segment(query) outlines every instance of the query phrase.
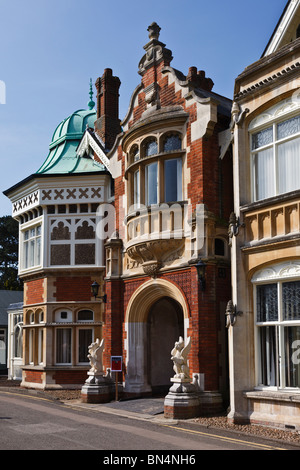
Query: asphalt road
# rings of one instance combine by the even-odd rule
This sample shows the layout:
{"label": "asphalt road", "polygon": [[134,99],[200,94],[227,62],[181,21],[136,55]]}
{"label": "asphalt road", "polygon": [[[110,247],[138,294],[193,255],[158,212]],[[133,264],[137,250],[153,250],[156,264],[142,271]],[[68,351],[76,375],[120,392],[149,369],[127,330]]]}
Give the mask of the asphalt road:
{"label": "asphalt road", "polygon": [[[145,463],[149,465],[177,463],[195,465],[200,463],[200,450],[282,450],[286,449],[299,450],[299,447],[253,437],[236,434],[220,430],[210,430],[193,424],[189,422],[169,422],[165,423],[158,420],[149,421],[141,419],[134,419],[107,412],[103,412],[74,407],[44,398],[26,395],[0,390],[0,450],[64,450],[99,451],[96,462],[106,464],[124,464],[132,468]],[[119,460],[124,458],[133,460]]]}

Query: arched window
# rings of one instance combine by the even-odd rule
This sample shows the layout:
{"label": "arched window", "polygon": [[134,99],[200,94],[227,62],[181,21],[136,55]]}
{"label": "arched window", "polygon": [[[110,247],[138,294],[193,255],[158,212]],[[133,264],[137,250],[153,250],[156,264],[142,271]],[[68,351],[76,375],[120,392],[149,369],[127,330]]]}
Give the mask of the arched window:
{"label": "arched window", "polygon": [[168,152],[172,151],[181,150],[181,138],[179,134],[171,133],[173,134],[168,134],[164,136],[163,141],[163,150],[164,152]]}
{"label": "arched window", "polygon": [[157,154],[158,152],[158,147],[157,140],[154,138],[148,138],[143,145],[144,149],[144,155],[145,157]]}
{"label": "arched window", "polygon": [[84,309],[85,310],[80,310],[77,315],[77,319],[79,322],[82,321],[93,321],[94,317],[94,314],[92,310]]}
{"label": "arched window", "polygon": [[19,358],[21,358],[23,355],[23,322],[16,324],[14,330],[14,357]]}
{"label": "arched window", "polygon": [[130,163],[133,163],[139,160],[140,156],[139,148],[138,145],[133,145],[130,151]]}

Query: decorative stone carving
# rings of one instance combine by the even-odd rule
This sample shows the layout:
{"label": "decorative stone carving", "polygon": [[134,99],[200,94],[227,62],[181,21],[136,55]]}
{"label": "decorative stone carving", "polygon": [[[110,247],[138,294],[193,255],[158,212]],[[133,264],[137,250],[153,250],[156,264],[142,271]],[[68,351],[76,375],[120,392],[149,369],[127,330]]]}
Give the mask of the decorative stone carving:
{"label": "decorative stone carving", "polygon": [[174,363],[173,368],[175,374],[172,380],[177,382],[179,380],[177,379],[191,382],[189,366],[188,365],[187,358],[191,348],[191,339],[192,338],[188,337],[186,345],[182,337],[179,337],[179,341],[175,343],[175,345],[171,352],[171,359]]}
{"label": "decorative stone carving", "polygon": [[170,379],[173,384],[169,390],[164,402],[164,416],[167,418],[178,419],[189,419],[197,416],[199,412],[200,401],[196,386],[191,381],[187,358],[191,348],[191,340],[189,336],[185,345],[183,338],[181,336],[171,352],[171,360],[173,361],[175,374],[173,378]]}
{"label": "decorative stone carving", "polygon": [[184,239],[170,239],[150,240],[142,243],[136,244],[132,246],[127,248],[127,253],[131,258],[142,266],[145,274],[155,277],[155,276],[159,270],[163,265],[164,260],[166,260],[172,253],[177,252],[184,246]]}
{"label": "decorative stone carving", "polygon": [[89,379],[87,379],[87,383],[95,382],[95,377],[98,376],[103,376],[103,361],[102,359],[104,347],[104,339],[101,340],[97,339],[94,343],[91,343],[88,349],[88,356],[87,356],[90,362],[91,367],[88,373],[89,377]]}
{"label": "decorative stone carving", "polygon": [[139,64],[139,72],[142,76],[150,66],[163,60],[165,61],[165,65],[169,65],[172,59],[172,52],[168,49],[165,48],[165,44],[159,41],[159,33],[161,28],[154,21],[148,28],[149,37],[150,41],[144,46],[146,53],[141,60]]}
{"label": "decorative stone carving", "polygon": [[84,403],[104,403],[108,402],[112,399],[114,386],[109,372],[105,377],[103,370],[103,361],[104,339],[100,340],[98,339],[88,347],[88,356],[91,368],[88,372],[88,378],[83,386],[81,390],[81,398]]}

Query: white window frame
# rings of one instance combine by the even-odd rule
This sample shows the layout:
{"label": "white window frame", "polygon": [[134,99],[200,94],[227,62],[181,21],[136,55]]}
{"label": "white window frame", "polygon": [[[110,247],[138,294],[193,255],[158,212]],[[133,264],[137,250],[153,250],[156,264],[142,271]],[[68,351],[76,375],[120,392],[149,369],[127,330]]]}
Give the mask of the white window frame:
{"label": "white window frame", "polygon": [[[34,269],[42,266],[42,259],[43,251],[42,247],[43,243],[42,234],[42,225],[41,221],[32,225],[22,226],[21,231],[21,242],[20,249],[22,250],[20,258],[21,262],[21,271],[26,271]],[[38,229],[40,229],[40,233],[36,233]],[[34,235],[30,232],[35,231]],[[26,257],[26,251],[29,254]],[[30,259],[32,256],[32,265]],[[31,251],[33,246],[33,252]],[[28,233],[28,238],[26,237]]]}
{"label": "white window frame", "polygon": [[[278,145],[300,138],[300,131],[297,133],[279,140],[277,138],[276,125],[287,120],[300,115],[300,92],[297,91],[289,98],[275,105],[262,113],[250,122],[248,130],[249,134],[250,162],[251,186],[251,197],[253,202],[264,199],[258,199],[257,192],[257,187],[255,161],[255,156],[260,152],[264,150],[271,149],[273,150],[273,175],[268,175],[275,181],[275,188],[273,193],[266,198],[276,196],[279,194],[278,183],[278,153],[277,151]],[[273,141],[266,145],[253,150],[252,146],[252,137],[259,132],[268,129],[269,127],[273,127]],[[300,189],[300,183],[298,189]]]}
{"label": "white window frame", "polygon": [[[284,320],[282,313],[282,284],[288,282],[300,281],[300,262],[290,262],[282,263],[268,267],[256,273],[252,279],[253,286],[254,314],[255,322],[254,320],[255,354],[256,388],[264,390],[278,390],[287,391],[291,390],[295,393],[300,393],[300,387],[287,387],[285,381],[285,353],[284,328],[289,327],[300,327],[300,318],[296,320]],[[278,334],[278,345],[277,357],[278,363],[276,364],[278,375],[278,381],[277,385],[267,385],[260,383],[262,361],[260,351],[260,337],[259,328],[267,326],[275,326]],[[278,319],[270,321],[262,322],[257,322],[257,286],[262,286],[267,284],[273,284],[277,286],[278,312]],[[300,359],[300,343],[295,351],[296,357]],[[299,354],[296,353],[299,349]],[[300,368],[300,363],[298,367]]]}

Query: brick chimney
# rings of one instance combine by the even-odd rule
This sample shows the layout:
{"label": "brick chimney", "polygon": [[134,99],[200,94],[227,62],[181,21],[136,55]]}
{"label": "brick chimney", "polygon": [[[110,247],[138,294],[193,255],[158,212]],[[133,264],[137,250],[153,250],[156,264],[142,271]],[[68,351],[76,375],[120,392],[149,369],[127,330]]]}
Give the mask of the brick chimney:
{"label": "brick chimney", "polygon": [[116,136],[120,133],[121,130],[119,116],[119,88],[121,83],[118,77],[114,77],[111,69],[105,69],[102,77],[97,79],[95,84],[97,91],[97,119],[95,122],[95,130],[103,142],[107,150],[111,149],[115,141]]}

